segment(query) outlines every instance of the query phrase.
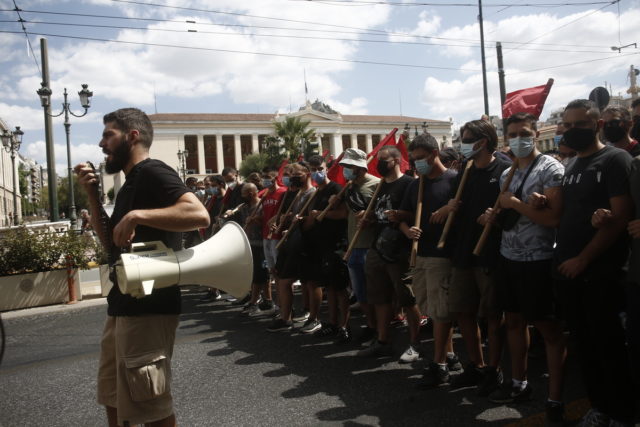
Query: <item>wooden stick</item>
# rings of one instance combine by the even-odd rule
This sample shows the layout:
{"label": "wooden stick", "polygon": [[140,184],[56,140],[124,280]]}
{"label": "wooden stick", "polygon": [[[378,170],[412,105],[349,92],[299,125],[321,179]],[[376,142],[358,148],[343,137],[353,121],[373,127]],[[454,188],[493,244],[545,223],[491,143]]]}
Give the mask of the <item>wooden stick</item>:
{"label": "wooden stick", "polygon": [[361,232],[364,227],[363,225],[365,220],[369,214],[374,204],[378,194],[384,182],[384,178],[381,178],[379,183],[374,192],[368,206],[364,213],[363,217],[350,243],[346,252],[343,257],[344,262],[348,260],[354,247],[357,240]]}
{"label": "wooden stick", "polygon": [[[424,175],[420,175],[419,182],[419,187],[418,191],[417,204],[415,216],[415,227],[419,229],[421,225],[422,205],[423,201],[424,179]],[[419,243],[418,239],[412,241],[412,245],[410,263],[410,267],[415,267],[416,263],[417,252]]]}
{"label": "wooden stick", "polygon": [[228,218],[234,215],[245,205],[245,203],[241,203],[228,214],[225,213],[222,217],[224,219]]}
{"label": "wooden stick", "polygon": [[[447,236],[453,223],[455,215],[455,211],[451,211],[448,215],[445,224],[444,228],[437,246],[438,249],[443,249],[445,245]],[[456,204],[458,203],[461,197],[463,189],[465,185],[468,178],[469,171],[473,163],[472,159],[467,162],[467,163],[462,177],[454,198]]]}
{"label": "wooden stick", "polygon": [[334,207],[336,203],[338,203],[343,196],[346,190],[351,186],[352,182],[353,181],[348,181],[345,185],[341,190],[322,212],[316,217],[317,221],[321,222],[324,218],[328,212],[330,210]]}
{"label": "wooden stick", "polygon": [[[278,213],[276,216],[276,227],[275,231],[270,231],[266,239],[271,239],[274,234],[278,234],[282,227],[283,223],[280,223]],[[288,207],[283,216],[287,216],[291,210],[293,206],[302,195],[302,190],[298,190],[294,199]],[[281,212],[281,209],[284,205],[284,199],[286,196],[286,192],[281,203],[279,207],[279,212]]]}
{"label": "wooden stick", "polygon": [[[246,232],[247,228],[250,223],[254,218],[254,217],[260,208],[262,204],[268,193],[268,191],[265,191],[260,198],[258,203],[251,214],[252,215],[249,215],[242,229]],[[236,208],[237,210],[240,206],[244,205],[244,203],[242,204]]]}
{"label": "wooden stick", "polygon": [[[299,221],[294,220],[289,228],[286,233],[278,243],[276,246],[276,249],[279,249],[284,243],[295,228]],[[302,208],[296,215],[301,215],[305,212],[316,195],[317,195],[318,191],[316,189],[313,193],[305,203]]]}
{"label": "wooden stick", "polygon": [[[502,194],[507,191],[509,187],[515,172],[518,167],[518,158],[513,163],[513,164],[504,182],[501,190],[495,203],[493,207],[494,211],[500,207],[499,199]],[[492,223],[487,222],[484,227],[483,231],[474,249],[473,254],[479,256],[487,240],[490,233],[492,227]]]}

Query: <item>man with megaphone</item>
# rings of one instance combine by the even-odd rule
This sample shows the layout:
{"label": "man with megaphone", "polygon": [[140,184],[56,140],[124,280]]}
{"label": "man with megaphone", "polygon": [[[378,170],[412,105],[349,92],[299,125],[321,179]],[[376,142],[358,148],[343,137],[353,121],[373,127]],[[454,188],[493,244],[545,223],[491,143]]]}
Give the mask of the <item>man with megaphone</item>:
{"label": "man with megaphone", "polygon": [[[209,216],[203,205],[183,183],[174,169],[162,162],[148,157],[153,137],[152,125],[146,113],[134,108],[124,108],[105,115],[102,138],[99,144],[106,156],[106,173],[125,172],[126,181],[118,193],[111,219],[106,214],[98,198],[97,179],[94,168],[86,162],[75,167],[80,183],[89,196],[92,225],[108,253],[110,266],[114,265],[123,250],[136,242],[159,241],[177,252],[181,247],[181,233],[209,226]],[[172,351],[181,308],[180,290],[177,285],[155,289],[148,295],[138,298],[122,293],[116,282],[108,295],[108,315],[102,338],[100,364],[98,374],[98,402],[106,406],[109,426],[143,424],[157,426],[176,426],[170,389]],[[113,273],[112,280],[118,280]]]}

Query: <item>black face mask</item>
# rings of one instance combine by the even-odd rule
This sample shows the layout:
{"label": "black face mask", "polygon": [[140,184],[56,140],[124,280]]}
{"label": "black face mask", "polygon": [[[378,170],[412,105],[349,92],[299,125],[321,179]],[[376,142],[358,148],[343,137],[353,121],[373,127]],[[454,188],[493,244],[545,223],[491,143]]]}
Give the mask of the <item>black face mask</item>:
{"label": "black face mask", "polygon": [[605,137],[609,142],[614,143],[619,141],[623,139],[627,134],[627,130],[623,127],[622,127],[617,124],[613,124],[605,123],[603,128],[603,132]]}
{"label": "black face mask", "polygon": [[296,187],[302,187],[303,185],[303,177],[297,176],[291,176],[290,179],[290,185]]}
{"label": "black face mask", "polygon": [[577,128],[573,127],[565,132],[563,135],[564,143],[570,148],[577,151],[583,151],[593,144],[596,136],[594,128]]}
{"label": "black face mask", "polygon": [[389,166],[389,162],[387,161],[378,161],[377,166],[377,170],[381,177],[383,177],[387,175],[392,169],[393,168]]}

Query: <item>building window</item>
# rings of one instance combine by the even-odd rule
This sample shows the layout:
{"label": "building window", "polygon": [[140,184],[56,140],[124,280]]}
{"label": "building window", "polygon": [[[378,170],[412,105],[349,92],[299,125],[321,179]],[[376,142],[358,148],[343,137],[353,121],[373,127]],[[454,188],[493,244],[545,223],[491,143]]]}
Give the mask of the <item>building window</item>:
{"label": "building window", "polygon": [[346,149],[351,147],[351,136],[349,135],[342,135],[342,151],[345,151]]}
{"label": "building window", "polygon": [[215,135],[204,135],[204,147],[205,165],[206,173],[215,173],[212,171],[217,171],[217,162],[216,143],[216,139]]}
{"label": "building window", "polygon": [[241,153],[241,159],[243,159],[247,156],[253,153],[252,148],[252,136],[250,135],[241,135],[240,137]]}
{"label": "building window", "polygon": [[222,138],[223,163],[224,167],[235,167],[234,146],[234,135],[223,135]]}
{"label": "building window", "polygon": [[[198,170],[198,158],[197,139],[197,135],[184,135],[184,148],[188,151],[188,155],[186,161],[186,170]],[[192,173],[191,171],[187,173]]]}
{"label": "building window", "polygon": [[367,152],[366,141],[366,135],[357,135],[357,148],[365,152],[366,153]]}

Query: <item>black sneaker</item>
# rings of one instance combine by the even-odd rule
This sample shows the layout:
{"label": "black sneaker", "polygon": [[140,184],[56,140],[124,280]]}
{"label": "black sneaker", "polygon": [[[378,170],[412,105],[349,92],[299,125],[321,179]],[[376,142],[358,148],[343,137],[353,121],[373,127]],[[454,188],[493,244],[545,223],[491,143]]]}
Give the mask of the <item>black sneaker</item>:
{"label": "black sneaker", "polygon": [[361,332],[358,338],[358,342],[360,343],[364,343],[370,341],[375,338],[377,334],[376,330],[367,326],[363,328],[361,328]]}
{"label": "black sneaker", "polygon": [[313,336],[320,338],[324,338],[333,336],[337,333],[338,329],[335,325],[328,323],[323,323],[320,329],[315,332]]}
{"label": "black sneaker", "polygon": [[242,298],[232,302],[231,305],[235,306],[239,306],[247,304],[250,300],[251,298],[251,294],[249,293]]}
{"label": "black sneaker", "polygon": [[350,328],[342,327],[337,329],[336,335],[335,344],[339,345],[343,345],[351,341],[352,337],[351,333],[349,329]]}
{"label": "black sneaker", "polygon": [[273,301],[274,300],[262,300],[258,305],[261,310],[267,310],[272,309],[275,305]]}
{"label": "black sneaker", "polygon": [[294,310],[292,310],[292,321],[295,322],[306,322],[309,318],[310,314],[308,310],[303,310],[302,312],[298,312]]}
{"label": "black sneaker", "polygon": [[299,331],[302,333],[307,334],[311,334],[321,329],[323,327],[322,326],[321,322],[317,319],[308,319],[300,329]]}
{"label": "black sneaker", "polygon": [[546,407],[545,427],[563,427],[565,422],[564,417],[564,403],[560,402],[554,402],[547,400],[545,407]]}
{"label": "black sneaker", "polygon": [[448,356],[446,357],[446,361],[449,372],[456,372],[462,370],[462,365],[457,355],[454,354],[452,357]]}
{"label": "black sneaker", "polygon": [[428,389],[445,385],[449,383],[451,377],[448,369],[446,365],[442,366],[434,362],[431,362],[428,367],[424,370],[423,375],[417,386],[420,389]]}
{"label": "black sneaker", "polygon": [[267,327],[267,331],[271,332],[290,331],[291,331],[293,326],[291,322],[284,321],[283,319],[279,318],[277,319],[276,319]]}
{"label": "black sneaker", "polygon": [[579,425],[582,427],[600,427],[609,426],[611,421],[610,417],[604,413],[595,408],[591,408],[587,413],[582,419]]}
{"label": "black sneaker", "polygon": [[528,384],[523,388],[517,387],[512,384],[505,384],[500,388],[489,395],[489,402],[500,404],[513,403],[518,403],[530,400],[532,392],[532,387]]}
{"label": "black sneaker", "polygon": [[476,386],[482,381],[484,377],[484,373],[482,369],[477,367],[473,364],[469,364],[464,367],[463,372],[451,378],[451,384],[453,388],[460,388]]}
{"label": "black sneaker", "polygon": [[371,345],[357,352],[357,356],[362,357],[387,357],[391,356],[393,352],[392,347],[389,343],[382,343],[376,339]]}
{"label": "black sneaker", "polygon": [[493,367],[488,366],[483,369],[484,371],[484,376],[481,382],[479,383],[477,391],[477,395],[484,397],[489,396],[493,392],[499,389],[503,383],[503,375],[502,371],[497,369]]}

